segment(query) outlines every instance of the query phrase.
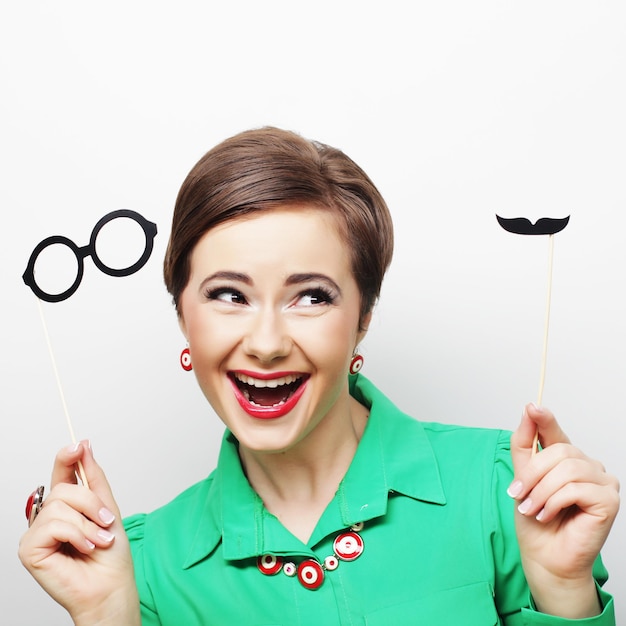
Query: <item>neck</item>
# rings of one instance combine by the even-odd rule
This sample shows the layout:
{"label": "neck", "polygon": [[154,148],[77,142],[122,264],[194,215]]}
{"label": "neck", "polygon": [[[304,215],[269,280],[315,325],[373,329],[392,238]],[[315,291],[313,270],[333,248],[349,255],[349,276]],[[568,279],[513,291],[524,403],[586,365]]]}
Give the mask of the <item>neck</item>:
{"label": "neck", "polygon": [[349,396],[330,413],[301,441],[289,450],[278,453],[264,453],[241,448],[239,452],[244,470],[252,487],[262,499],[268,511],[276,516],[288,530],[306,544],[325,508],[334,496],[353,458],[367,422],[367,409]]}

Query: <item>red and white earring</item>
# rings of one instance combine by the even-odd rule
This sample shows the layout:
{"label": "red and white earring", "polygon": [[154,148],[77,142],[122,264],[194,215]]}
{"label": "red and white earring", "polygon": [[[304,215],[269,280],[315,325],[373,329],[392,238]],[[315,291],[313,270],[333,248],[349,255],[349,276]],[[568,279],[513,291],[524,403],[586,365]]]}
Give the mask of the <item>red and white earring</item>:
{"label": "red and white earring", "polygon": [[182,367],[185,371],[191,371],[193,368],[191,358],[190,351],[187,346],[181,353],[180,358],[180,363]]}
{"label": "red and white earring", "polygon": [[349,373],[353,375],[357,374],[362,368],[364,362],[364,358],[360,354],[356,353],[352,358],[349,369]]}

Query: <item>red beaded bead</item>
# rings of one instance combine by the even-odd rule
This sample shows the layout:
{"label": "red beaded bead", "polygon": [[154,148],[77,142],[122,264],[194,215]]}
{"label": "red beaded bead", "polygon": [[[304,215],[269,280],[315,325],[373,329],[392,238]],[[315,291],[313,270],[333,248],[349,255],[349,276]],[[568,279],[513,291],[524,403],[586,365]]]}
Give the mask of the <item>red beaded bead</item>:
{"label": "red beaded bead", "polygon": [[338,536],[335,540],[333,545],[335,553],[339,559],[346,561],[352,561],[358,558],[362,554],[364,546],[363,541],[359,534],[355,532],[346,532]]}
{"label": "red beaded bead", "polygon": [[263,574],[268,575],[274,575],[278,573],[282,568],[283,562],[281,558],[270,554],[266,554],[258,557],[257,562],[257,567]]}
{"label": "red beaded bead", "polygon": [[320,564],[316,561],[312,559],[307,559],[301,563],[298,567],[297,575],[300,582],[305,588],[312,590],[318,589],[322,584],[324,580],[324,572]]}

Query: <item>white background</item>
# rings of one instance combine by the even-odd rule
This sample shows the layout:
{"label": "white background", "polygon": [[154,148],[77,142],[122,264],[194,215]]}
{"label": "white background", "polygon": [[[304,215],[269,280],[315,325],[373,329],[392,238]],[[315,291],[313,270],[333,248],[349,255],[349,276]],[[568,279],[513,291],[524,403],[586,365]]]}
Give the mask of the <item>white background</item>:
{"label": "white background", "polygon": [[[37,586],[16,559],[17,542],[25,527],[24,498],[39,483],[47,484],[55,451],[70,442],[35,300],[20,278],[33,247],[48,235],[63,234],[84,246],[98,218],[118,208],[134,209],[159,225],[154,254],[143,271],[122,280],[103,275],[87,258],[83,283],[72,299],[43,307],[77,437],[91,437],[96,456],[106,469],[124,514],[151,510],[208,473],[214,465],[222,427],[177,359],[184,344],[160,274],[174,198],[187,171],[206,150],[236,131],[267,124],[288,128],[346,150],[371,175],[392,208],[397,232],[396,254],[365,346],[365,372],[407,412],[426,420],[515,428],[524,404],[537,398],[545,304],[548,238],[511,235],[500,228],[494,217],[572,217],[568,228],[556,236],[552,311],[544,404],[555,410],[572,439],[624,481],[626,266],[626,7],[623,2],[280,2],[72,2],[5,2],[0,15],[0,263],[3,289],[0,334],[0,413],[2,420],[0,551],[0,622],[11,626],[68,624],[68,617]],[[604,551],[619,617],[626,620],[626,527],[622,512]],[[138,239],[118,228],[119,250],[136,247]]]}

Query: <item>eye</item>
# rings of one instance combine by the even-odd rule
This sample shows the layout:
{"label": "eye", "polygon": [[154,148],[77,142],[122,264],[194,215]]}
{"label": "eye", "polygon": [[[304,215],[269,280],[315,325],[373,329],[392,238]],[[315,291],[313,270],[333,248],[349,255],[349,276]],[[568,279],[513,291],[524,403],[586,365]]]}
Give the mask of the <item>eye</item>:
{"label": "eye", "polygon": [[207,300],[218,301],[233,304],[246,304],[247,302],[245,296],[238,290],[228,287],[221,287],[208,290],[204,294]]}
{"label": "eye", "polygon": [[298,306],[317,306],[327,304],[332,304],[335,300],[335,296],[326,289],[320,287],[312,289],[303,292],[299,295],[295,303]]}

